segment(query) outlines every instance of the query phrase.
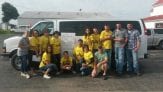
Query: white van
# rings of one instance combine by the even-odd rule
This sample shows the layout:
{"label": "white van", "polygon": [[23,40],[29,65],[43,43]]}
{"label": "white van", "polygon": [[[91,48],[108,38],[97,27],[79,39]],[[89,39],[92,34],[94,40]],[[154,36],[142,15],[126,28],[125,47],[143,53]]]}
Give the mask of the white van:
{"label": "white van", "polygon": [[[139,58],[145,58],[147,55],[147,37],[145,34],[145,28],[144,24],[142,20],[121,20],[117,19],[107,20],[99,20],[95,19],[93,20],[89,20],[79,19],[81,20],[76,19],[74,20],[55,20],[41,21],[37,23],[31,27],[31,30],[38,30],[39,34],[42,34],[44,29],[48,29],[50,33],[54,33],[52,32],[57,31],[61,32],[62,44],[62,50],[67,50],[71,52],[72,50],[72,48],[76,41],[77,40],[83,35],[86,28],[91,28],[95,27],[100,31],[102,31],[104,26],[106,24],[110,26],[111,30],[114,30],[116,24],[118,23],[122,24],[122,27],[126,28],[126,25],[129,23],[133,24],[135,29],[138,29],[141,35],[141,47],[139,51]],[[6,54],[10,56],[11,60],[11,62],[14,68],[18,70],[20,69],[20,63],[18,59],[16,54],[18,42],[20,39],[20,37],[16,36],[18,37],[12,37],[5,40],[4,39],[4,43],[3,48],[5,52],[4,51],[5,56]]]}

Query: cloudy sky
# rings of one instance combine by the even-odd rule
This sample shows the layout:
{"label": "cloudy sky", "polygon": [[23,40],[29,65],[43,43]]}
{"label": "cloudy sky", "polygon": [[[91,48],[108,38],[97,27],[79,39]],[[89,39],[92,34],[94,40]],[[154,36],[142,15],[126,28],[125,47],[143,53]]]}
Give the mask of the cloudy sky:
{"label": "cloudy sky", "polygon": [[[0,8],[2,8],[1,7],[2,3],[7,2],[11,3],[13,5],[17,8],[19,13],[21,14],[26,11],[63,11],[71,11],[76,12],[82,9],[82,12],[106,12],[111,14],[112,16],[124,18],[135,18],[133,19],[143,18],[147,16],[149,16],[152,5],[155,1],[156,0],[0,0]],[[2,13],[1,9],[0,10],[0,18],[2,18]]]}

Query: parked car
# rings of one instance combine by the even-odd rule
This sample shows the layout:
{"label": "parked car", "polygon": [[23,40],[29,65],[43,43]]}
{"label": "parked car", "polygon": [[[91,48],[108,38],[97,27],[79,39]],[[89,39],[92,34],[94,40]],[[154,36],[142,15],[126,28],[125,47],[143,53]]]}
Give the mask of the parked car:
{"label": "parked car", "polygon": [[163,27],[162,29],[158,28],[156,29],[147,29],[147,35],[148,35],[147,39],[148,37],[147,41],[148,47],[159,47],[159,49],[163,49]]}

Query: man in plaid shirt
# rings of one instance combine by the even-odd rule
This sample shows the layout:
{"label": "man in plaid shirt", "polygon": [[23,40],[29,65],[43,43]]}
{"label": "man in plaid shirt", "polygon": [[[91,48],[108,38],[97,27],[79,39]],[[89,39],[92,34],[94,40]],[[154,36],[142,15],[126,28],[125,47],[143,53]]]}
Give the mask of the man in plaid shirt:
{"label": "man in plaid shirt", "polygon": [[127,55],[127,70],[129,73],[133,73],[133,71],[136,75],[140,76],[139,66],[138,61],[138,51],[140,47],[140,40],[141,42],[140,38],[140,34],[138,30],[134,29],[132,24],[127,24],[128,39],[127,50],[126,49]]}

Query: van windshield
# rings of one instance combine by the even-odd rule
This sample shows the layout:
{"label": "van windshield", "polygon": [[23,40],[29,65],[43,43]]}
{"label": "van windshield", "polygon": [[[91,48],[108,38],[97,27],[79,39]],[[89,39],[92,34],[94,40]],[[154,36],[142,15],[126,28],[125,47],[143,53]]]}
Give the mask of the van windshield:
{"label": "van windshield", "polygon": [[35,26],[32,30],[36,30],[40,33],[38,34],[42,34],[44,29],[48,29],[49,33],[51,30],[49,29],[53,29],[53,25],[54,27],[53,22],[41,22]]}
{"label": "van windshield", "polygon": [[81,36],[83,35],[86,28],[91,28],[91,29],[95,27],[99,30],[100,33],[103,29],[104,25],[109,25],[111,30],[114,31],[115,29],[115,25],[118,23],[122,24],[122,27],[125,28],[127,27],[125,26],[129,23],[133,24],[135,29],[139,30],[139,31],[141,35],[141,27],[139,21],[64,21],[60,22],[60,27],[59,25],[60,31],[60,32],[71,33],[76,33],[77,36]]}

